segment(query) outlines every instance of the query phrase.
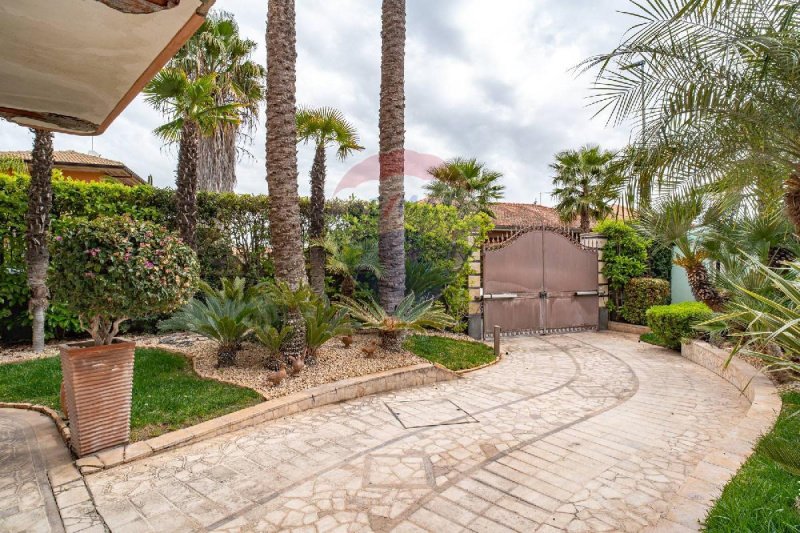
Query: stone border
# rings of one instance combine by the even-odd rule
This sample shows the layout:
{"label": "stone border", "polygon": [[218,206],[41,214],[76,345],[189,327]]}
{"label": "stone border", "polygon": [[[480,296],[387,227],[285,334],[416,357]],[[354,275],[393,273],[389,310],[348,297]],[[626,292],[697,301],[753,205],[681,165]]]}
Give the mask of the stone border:
{"label": "stone border", "polygon": [[330,383],[271,400],[195,425],[145,440],[104,450],[77,460],[75,464],[83,475],[88,475],[126,463],[223,434],[294,414],[317,407],[349,400],[373,394],[458,379],[458,375],[438,365],[425,363]]}
{"label": "stone border", "polygon": [[713,451],[707,454],[685,481],[670,502],[670,508],[653,530],[679,533],[699,530],[700,522],[704,519],[725,486],[751,454],[758,440],[772,428],[781,410],[782,402],[777,390],[768,377],[742,359],[734,358],[725,366],[730,354],[701,341],[689,341],[682,344],[681,355],[693,362],[708,369],[732,384],[750,401],[751,405],[746,414],[734,428],[724,438],[713,444]]}
{"label": "stone border", "polygon": [[51,418],[57,427],[59,433],[67,446],[71,452],[70,439],[71,434],[69,428],[62,417],[56,411],[49,407],[36,404],[24,403],[0,402],[0,408],[9,408],[29,410],[41,413]]}
{"label": "stone border", "polygon": [[652,329],[647,326],[638,325],[630,324],[622,322],[614,321],[608,321],[608,330],[621,333],[625,333],[639,335],[650,333]]}

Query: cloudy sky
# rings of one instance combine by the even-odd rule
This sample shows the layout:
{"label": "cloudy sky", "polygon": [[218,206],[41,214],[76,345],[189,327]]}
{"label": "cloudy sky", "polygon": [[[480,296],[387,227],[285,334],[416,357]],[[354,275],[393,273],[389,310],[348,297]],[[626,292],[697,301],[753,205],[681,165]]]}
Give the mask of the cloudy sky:
{"label": "cloudy sky", "polygon": [[[549,164],[557,151],[592,143],[618,149],[629,140],[628,128],[611,129],[586,106],[591,76],[578,76],[571,68],[588,56],[610,50],[618,43],[632,19],[618,12],[629,6],[628,0],[408,0],[406,148],[445,159],[456,156],[475,157],[504,174],[507,201],[551,203],[547,192],[551,190]],[[298,49],[298,105],[338,107],[357,127],[366,150],[341,164],[331,157],[327,190],[330,195],[349,168],[377,152],[380,45],[380,0],[297,0]],[[138,97],[102,136],[94,138],[94,150],[106,157],[122,161],[143,177],[152,175],[157,186],[174,186],[175,151],[164,148],[151,131],[164,120]],[[217,0],[216,7],[234,13],[244,35],[261,43],[257,59],[265,60],[264,40],[266,0]],[[253,157],[243,159],[238,166],[238,192],[266,193],[263,126],[255,132],[252,145],[246,147]],[[30,149],[31,135],[24,129],[0,120],[0,150]],[[313,155],[311,147],[300,146],[300,194],[309,194],[308,173]],[[91,150],[91,138],[56,135],[56,149]],[[338,196],[377,197],[377,181],[340,191]],[[423,197],[421,178],[407,177],[407,197]]]}

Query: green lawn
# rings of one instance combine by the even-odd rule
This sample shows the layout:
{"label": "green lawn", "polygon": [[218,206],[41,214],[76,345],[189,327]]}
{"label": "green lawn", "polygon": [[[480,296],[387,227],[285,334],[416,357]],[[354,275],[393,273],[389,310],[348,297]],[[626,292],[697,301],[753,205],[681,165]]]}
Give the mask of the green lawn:
{"label": "green lawn", "polygon": [[407,350],[432,362],[438,363],[453,371],[474,368],[489,363],[495,360],[493,349],[482,343],[458,340],[434,336],[413,335],[405,341],[404,346]]}
{"label": "green lawn", "polygon": [[753,454],[725,488],[722,495],[710,512],[706,522],[707,531],[714,533],[800,532],[800,512],[795,506],[795,502],[800,494],[800,476],[793,475],[781,467],[764,452],[762,443],[769,439],[786,439],[796,444],[796,449],[800,449],[800,400],[800,393],[785,393],[783,397],[783,411],[772,432],[761,441]]}
{"label": "green lawn", "polygon": [[669,348],[669,347],[665,342],[661,340],[659,336],[651,332],[649,333],[645,333],[640,336],[640,341],[650,344],[659,346]]}
{"label": "green lawn", "polygon": [[[204,421],[260,402],[263,398],[253,390],[198,377],[192,369],[188,360],[179,355],[156,349],[136,349],[131,422],[132,440],[141,440]],[[59,395],[61,378],[60,361],[57,357],[0,365],[0,401],[34,403],[60,409]]]}

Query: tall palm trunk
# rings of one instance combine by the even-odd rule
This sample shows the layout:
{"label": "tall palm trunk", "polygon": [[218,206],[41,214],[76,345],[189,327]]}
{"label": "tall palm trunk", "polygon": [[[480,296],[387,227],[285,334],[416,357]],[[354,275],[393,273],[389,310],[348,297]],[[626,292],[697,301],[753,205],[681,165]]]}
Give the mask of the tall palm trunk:
{"label": "tall palm trunk", "polygon": [[388,312],[393,312],[405,294],[404,170],[404,116],[405,106],[404,83],[404,70],[406,27],[406,15],[405,0],[382,0],[382,45],[381,68],[380,113],[379,119],[380,139],[379,226],[379,259],[383,272],[379,285],[380,303]]}
{"label": "tall palm trunk", "polygon": [[197,217],[197,156],[200,133],[199,125],[191,120],[185,120],[182,130],[180,143],[176,185],[177,185],[176,198],[177,225],[181,237],[186,244],[195,250],[196,244],[195,240]]}
{"label": "tall palm trunk", "polygon": [[[284,281],[295,290],[306,281],[304,256],[303,252],[298,191],[296,107],[296,45],[295,0],[269,0],[267,24],[267,80],[266,103],[267,125],[266,155],[267,177],[270,198],[269,207],[270,238],[276,278]],[[303,357],[305,338],[305,324],[300,311],[289,314],[288,321],[293,327],[292,333],[282,347],[283,356]]]}
{"label": "tall palm trunk", "polygon": [[581,233],[588,233],[590,229],[590,219],[589,215],[585,211],[581,211],[580,218],[580,229]]}
{"label": "tall palm trunk", "polygon": [[48,131],[34,129],[34,144],[32,154],[31,177],[28,195],[28,207],[26,219],[27,227],[27,246],[26,255],[28,284],[31,292],[29,309],[33,317],[32,332],[33,351],[38,353],[44,350],[44,339],[45,314],[49,301],[49,293],[46,282],[49,263],[49,253],[47,245],[47,234],[50,223],[50,213],[52,201],[53,133]]}
{"label": "tall palm trunk", "polygon": [[787,216],[795,228],[795,233],[800,233],[800,166],[799,164],[790,177],[785,183],[784,192],[784,199]]}
{"label": "tall palm trunk", "polygon": [[704,264],[701,262],[691,264],[684,267],[687,273],[688,280],[693,296],[699,301],[706,304],[714,311],[721,311],[725,300],[710,280],[708,270]]}
{"label": "tall palm trunk", "polygon": [[[324,143],[318,142],[316,148],[315,156],[311,171],[311,191],[309,225],[309,240],[321,239],[324,235],[325,223],[324,213],[325,205],[325,195],[324,191],[326,176],[326,156]],[[310,259],[310,284],[313,290],[320,296],[324,294],[325,282],[325,272],[326,252],[322,246],[312,246],[309,251]]]}
{"label": "tall palm trunk", "polygon": [[232,125],[225,125],[215,129],[214,133],[210,137],[201,137],[198,147],[198,156],[197,173],[198,189],[202,191],[221,192],[233,192],[236,183],[237,139],[237,127]]}

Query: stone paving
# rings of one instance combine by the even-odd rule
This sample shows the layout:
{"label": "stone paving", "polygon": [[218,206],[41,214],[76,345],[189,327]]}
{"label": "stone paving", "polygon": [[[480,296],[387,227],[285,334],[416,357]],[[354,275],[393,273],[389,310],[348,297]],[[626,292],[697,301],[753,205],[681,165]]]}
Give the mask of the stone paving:
{"label": "stone paving", "polygon": [[0,409],[0,532],[64,532],[55,499],[47,478],[47,469],[71,465],[71,457],[50,417],[33,411],[14,409]]}
{"label": "stone paving", "polygon": [[639,343],[619,334],[588,333],[572,335],[509,339],[505,345],[510,353],[502,362],[457,381],[378,395],[317,409],[250,428],[88,476],[86,480],[101,516],[112,531],[395,531],[399,532],[504,531],[642,531],[656,523],[690,471],[746,410],[749,404],[732,386],[710,372],[665,350]]}

